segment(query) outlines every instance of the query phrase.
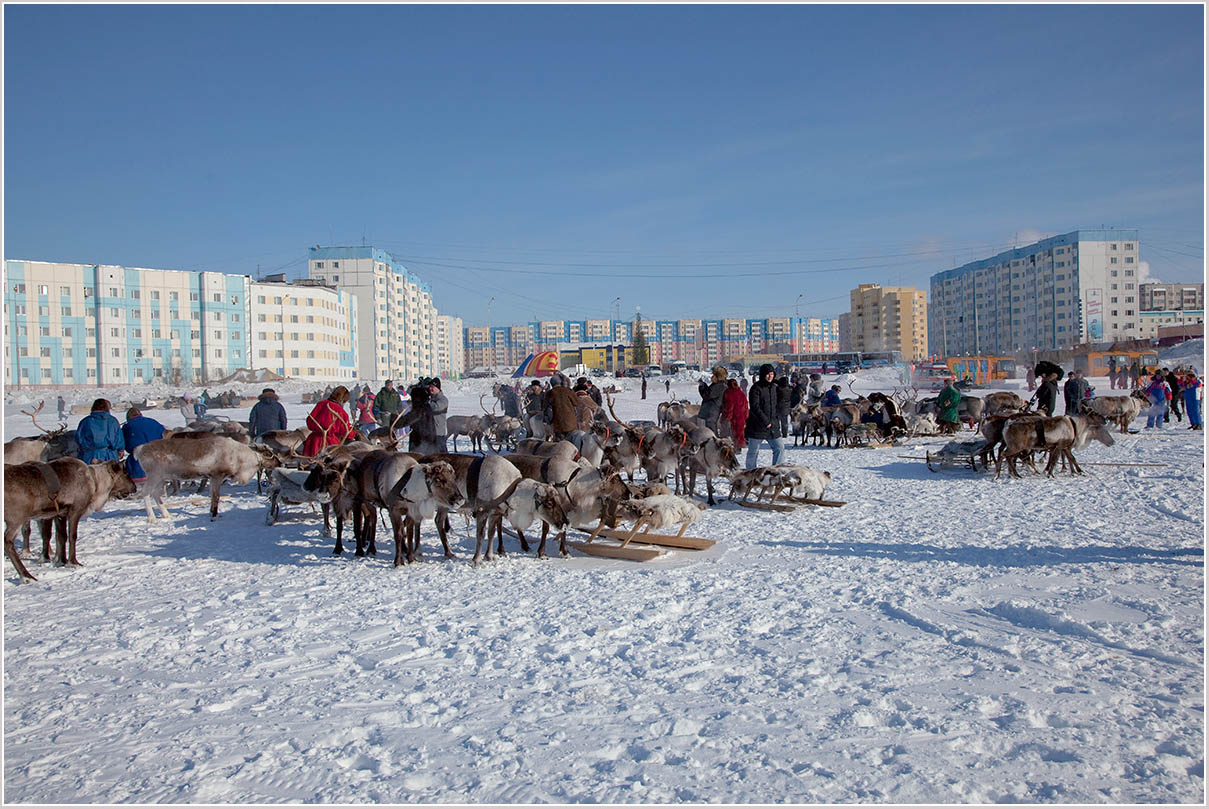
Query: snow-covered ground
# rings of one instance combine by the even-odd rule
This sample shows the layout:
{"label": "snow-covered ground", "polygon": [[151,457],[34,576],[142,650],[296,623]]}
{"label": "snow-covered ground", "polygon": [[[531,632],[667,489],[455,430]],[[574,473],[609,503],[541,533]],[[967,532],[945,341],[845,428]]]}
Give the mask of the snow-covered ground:
{"label": "snow-covered ground", "polygon": [[[426,532],[427,562],[393,570],[389,539],[376,559],[334,558],[313,517],[298,509],[270,528],[253,486],[235,491],[212,524],[204,504],[180,506],[175,524],[149,527],[139,503],[117,502],[81,525],[79,570],[31,563],[39,582],[20,585],[6,566],[4,597],[4,799],[8,802],[496,802],[500,803],[859,802],[1201,802],[1204,797],[1204,435],[1174,423],[1081,451],[1088,477],[1001,479],[960,469],[932,474],[918,458],[944,441],[927,438],[893,449],[789,449],[789,460],[834,474],[829,496],[848,505],[774,514],[723,504],[708,511],[690,532],[720,540],[707,552],[674,552],[645,565],[583,557],[539,561],[510,544],[506,559],[472,568],[473,532],[456,523],[458,560],[442,560]],[[658,379],[640,401],[635,380],[619,380],[622,418],[652,418],[665,390]],[[490,379],[447,385],[454,413],[474,413]],[[6,435],[28,434],[28,396],[17,391],[5,402]],[[302,384],[281,383],[292,424],[303,422]],[[855,391],[889,390],[895,381],[884,371],[856,375]],[[167,427],[180,425],[179,413],[152,411]],[[694,378],[680,377],[672,389],[691,396]]]}

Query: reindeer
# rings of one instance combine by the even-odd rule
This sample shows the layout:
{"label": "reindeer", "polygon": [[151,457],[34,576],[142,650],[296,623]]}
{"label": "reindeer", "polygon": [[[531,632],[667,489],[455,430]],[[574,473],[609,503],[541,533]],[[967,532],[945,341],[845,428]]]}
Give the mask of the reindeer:
{"label": "reindeer", "polygon": [[688,475],[685,493],[691,495],[695,490],[696,478],[699,471],[704,474],[707,487],[707,500],[710,505],[716,505],[714,498],[713,478],[721,476],[727,476],[738,468],[738,464],[732,439],[727,438],[719,439],[714,435],[695,445],[695,450],[685,458],[681,466],[681,476]]}
{"label": "reindeer", "polygon": [[1082,448],[1093,438],[1110,447],[1114,442],[1110,432],[1106,429],[1104,419],[1096,414],[1048,418],[1018,417],[1009,418],[1003,428],[1003,439],[1004,447],[997,461],[996,478],[1001,473],[1002,465],[1006,458],[1011,476],[1020,477],[1015,464],[1016,460],[1027,453],[1042,450],[1050,452],[1046,469],[1046,475],[1053,478],[1053,469],[1060,458],[1069,461],[1072,474],[1084,474],[1073,457],[1073,450]]}
{"label": "reindeer", "polygon": [[[21,561],[15,550],[15,535],[32,519],[54,518],[58,538],[56,556],[58,563],[79,566],[76,554],[79,520],[100,509],[109,499],[127,497],[135,493],[136,488],[121,461],[111,461],[90,465],[74,458],[59,458],[47,464],[36,462],[7,466],[4,475],[4,490],[5,552],[22,580],[36,580]],[[44,532],[43,557],[49,557],[48,538]]]}
{"label": "reindeer", "polygon": [[273,468],[281,463],[272,452],[264,447],[251,448],[229,437],[218,435],[204,435],[188,440],[176,436],[149,442],[136,448],[133,454],[148,475],[143,491],[149,523],[156,521],[153,511],[153,502],[159,505],[163,519],[170,519],[169,513],[162,499],[165,485],[168,481],[204,477],[209,479],[211,491],[210,520],[217,520],[221,486],[224,480],[230,478],[238,485],[246,484],[263,468]]}
{"label": "reindeer", "polygon": [[4,444],[4,464],[16,464],[37,461],[47,462],[62,457],[78,457],[79,448],[75,440],[74,432],[69,431],[66,423],[61,423],[53,430],[49,430],[37,424],[36,417],[44,407],[46,401],[42,400],[34,410],[20,410],[22,414],[30,416],[34,425],[43,435],[34,437],[20,437],[14,438]]}
{"label": "reindeer", "polygon": [[519,440],[514,454],[537,455],[543,457],[560,457],[570,460],[576,460],[580,457],[577,447],[567,440],[549,441],[533,438]]}
{"label": "reindeer", "polygon": [[[462,510],[474,514],[476,525],[476,547],[473,563],[478,566],[483,557],[483,542],[486,537],[486,558],[488,562],[494,558],[489,527],[495,527],[493,520],[504,517],[503,502],[514,492],[522,477],[521,473],[507,456],[485,456],[477,457],[444,453],[438,453],[424,457],[426,461],[440,460],[448,463],[453,469],[455,482],[463,503]],[[438,530],[442,535],[442,541],[447,543],[444,535],[448,529],[447,508],[437,513]]]}
{"label": "reindeer", "polygon": [[983,408],[982,417],[984,421],[990,418],[1022,412],[1027,409],[1028,403],[1016,393],[1008,391],[1001,391],[987,394],[983,398]]}
{"label": "reindeer", "polygon": [[483,441],[488,429],[488,416],[448,416],[446,420],[448,437],[453,441],[453,451],[457,453],[457,437],[466,436],[471,442],[471,451],[483,453]]}
{"label": "reindeer", "polygon": [[[408,563],[421,561],[420,528],[424,519],[435,520],[447,558],[454,558],[447,541],[448,510],[458,508],[464,501],[457,485],[457,473],[450,464],[442,460],[427,460],[412,466],[392,488],[388,497],[388,510],[394,530],[396,546],[394,565],[398,567],[404,563],[404,550]],[[405,511],[407,519],[405,525],[402,518]],[[403,539],[406,532],[406,545]],[[483,461],[485,457],[474,460]]]}

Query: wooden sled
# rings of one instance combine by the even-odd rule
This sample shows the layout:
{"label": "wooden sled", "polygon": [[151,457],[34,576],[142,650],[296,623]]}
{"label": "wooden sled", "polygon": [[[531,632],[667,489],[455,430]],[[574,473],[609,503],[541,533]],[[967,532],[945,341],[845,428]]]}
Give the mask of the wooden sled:
{"label": "wooden sled", "polygon": [[[728,501],[729,502],[747,508],[784,513],[792,512],[796,510],[796,502],[765,502],[738,500]],[[780,499],[788,501],[789,497]]]}
{"label": "wooden sled", "polygon": [[783,499],[795,504],[812,505],[827,507],[841,507],[846,505],[846,501],[839,501],[821,500],[792,497],[783,497]]}
{"label": "wooden sled", "polygon": [[658,550],[615,545],[602,543],[592,543],[567,540],[567,546],[585,554],[602,557],[635,561],[649,561],[660,556],[663,552]]}
{"label": "wooden sled", "polygon": [[596,529],[578,528],[576,529],[592,535],[614,539],[623,540],[623,548],[630,542],[680,549],[705,550],[716,544],[715,540],[689,536],[667,535],[638,532],[633,533],[619,529],[602,528]]}

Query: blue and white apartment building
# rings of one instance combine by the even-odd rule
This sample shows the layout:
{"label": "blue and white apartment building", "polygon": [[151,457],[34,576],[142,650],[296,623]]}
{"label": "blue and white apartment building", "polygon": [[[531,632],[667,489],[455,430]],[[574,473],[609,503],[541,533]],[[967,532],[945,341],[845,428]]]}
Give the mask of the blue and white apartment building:
{"label": "blue and white apartment building", "polygon": [[[159,382],[174,384],[207,384],[242,368],[267,368],[290,376],[319,379],[356,379],[355,306],[348,294],[332,289],[311,289],[304,295],[315,307],[311,313],[279,311],[284,328],[273,329],[268,320],[274,313],[259,299],[275,297],[275,285],[257,283],[247,276],[210,272],[132,268],[122,266],[5,260],[4,327],[5,383],[14,386],[120,385]],[[298,318],[298,329],[287,329],[293,316]],[[324,318],[325,324],[311,328],[314,318]],[[283,351],[284,356],[268,357],[270,351]]]}
{"label": "blue and white apartment building", "polygon": [[1135,229],[1076,230],[932,275],[928,311],[929,352],[934,355],[1014,355],[1018,352],[1066,348],[1086,342],[1105,342],[1142,337],[1138,234]]}

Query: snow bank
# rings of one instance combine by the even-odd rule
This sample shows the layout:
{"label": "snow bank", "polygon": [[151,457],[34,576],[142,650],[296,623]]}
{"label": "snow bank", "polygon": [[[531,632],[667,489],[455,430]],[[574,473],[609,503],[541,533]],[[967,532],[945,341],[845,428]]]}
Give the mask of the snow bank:
{"label": "snow bank", "polygon": [[1160,364],[1168,367],[1185,366],[1194,367],[1199,375],[1204,375],[1205,357],[1204,338],[1195,338],[1159,351]]}

